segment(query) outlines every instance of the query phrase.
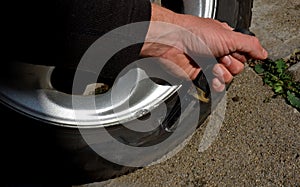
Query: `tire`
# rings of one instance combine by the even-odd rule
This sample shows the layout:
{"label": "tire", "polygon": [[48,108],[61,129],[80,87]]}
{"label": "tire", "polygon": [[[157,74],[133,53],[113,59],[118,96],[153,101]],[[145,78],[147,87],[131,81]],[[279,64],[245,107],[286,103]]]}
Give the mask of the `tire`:
{"label": "tire", "polygon": [[[46,96],[50,92],[42,92],[42,90],[47,90],[51,89],[49,78],[41,78],[38,85],[40,90],[31,94],[35,97],[28,101],[27,93],[37,86],[36,76],[50,75],[54,70],[42,66],[28,67],[31,65],[24,65],[24,73],[27,75],[36,75],[31,79],[29,76],[26,80],[18,71],[18,76],[7,79],[6,73],[2,68],[1,80],[13,80],[10,85],[10,81],[0,81],[0,111],[3,117],[8,119],[11,124],[6,124],[3,131],[10,135],[9,140],[3,136],[2,142],[10,142],[4,145],[5,152],[4,159],[6,162],[4,165],[5,177],[8,182],[21,183],[63,183],[67,185],[87,183],[104,180],[121,175],[136,169],[131,167],[126,167],[112,163],[102,158],[91,149],[85,142],[77,128],[72,127],[63,121],[64,116],[58,119],[52,119],[53,115],[34,112],[38,107],[34,104],[39,103],[39,99]],[[226,22],[232,27],[248,29],[250,27],[251,19],[252,0],[206,0],[209,10],[202,9],[200,12],[200,5],[196,6],[189,5],[184,3],[193,1],[171,0],[161,0],[161,5],[176,12],[200,16],[214,18]],[[144,135],[150,139],[144,145],[154,144],[161,138],[168,137],[169,133],[162,129],[149,135]],[[178,100],[176,96],[166,99],[167,110],[170,116],[177,116],[176,108]],[[20,89],[10,89],[15,77],[21,77],[21,81],[25,81]],[[60,106],[55,104],[56,100],[62,98],[50,95],[43,102],[50,102],[51,106]],[[27,112],[18,107],[14,107],[15,103],[15,94],[20,102],[25,102],[22,104],[28,108]],[[111,127],[116,137],[120,134],[124,133],[123,129]],[[176,119],[172,117],[167,121],[167,125],[173,124]],[[69,107],[68,105],[61,107],[62,112]],[[55,90],[50,94],[59,93],[59,90]],[[195,0],[196,4],[205,1]],[[185,111],[190,114],[194,111]],[[124,138],[131,139],[130,135]],[[199,112],[205,113],[207,109]],[[200,114],[200,116],[208,116],[205,114]],[[21,66],[17,64],[19,71]],[[41,116],[47,116],[44,120]],[[193,132],[185,132],[190,135]],[[186,99],[191,99],[187,95]],[[32,72],[28,73],[29,68]],[[55,114],[59,114],[55,110]]]}
{"label": "tire", "polygon": [[[93,148],[105,147],[105,153],[113,156],[117,155],[114,151],[116,147],[115,140],[125,145],[136,147],[149,147],[166,141],[171,142],[168,146],[175,147],[193,133],[194,128],[181,129],[180,137],[172,135],[174,126],[177,131],[182,127],[191,127],[192,122],[197,122],[197,119],[190,117],[203,113],[208,111],[209,104],[204,104],[200,111],[193,107],[198,105],[194,97],[185,91],[192,85],[172,86],[165,84],[159,80],[145,79],[145,71],[138,68],[135,73],[126,74],[122,76],[127,85],[136,85],[135,89],[132,89],[129,95],[123,94],[124,98],[116,100],[116,105],[107,104],[113,96],[111,91],[95,95],[95,98],[77,94],[76,98],[80,99],[80,108],[72,106],[72,95],[57,89],[52,79],[60,79],[67,73],[56,71],[54,67],[42,66],[15,62],[0,69],[0,112],[3,120],[8,122],[2,129],[9,137],[2,136],[2,142],[6,142],[3,148],[5,152],[4,157],[5,162],[2,167],[5,172],[6,183],[38,183],[43,184],[48,183],[69,185],[82,184],[105,180],[125,174],[139,168],[133,166],[124,166],[101,156]],[[170,149],[158,149],[140,153],[138,161],[149,163],[155,161],[168,153]],[[132,130],[136,125],[141,123],[141,119],[145,125],[157,127],[146,132],[137,132]],[[84,110],[93,114],[84,117],[80,115],[75,119],[86,123],[81,125],[74,120],[74,116],[70,115],[67,111],[78,112]],[[123,103],[130,103],[130,109],[121,110],[117,108],[106,110],[115,106],[120,106]],[[89,108],[90,99],[103,101],[97,103],[97,110]],[[181,104],[177,92],[185,94],[182,99],[189,105]],[[137,115],[134,119],[127,117],[126,111]],[[98,116],[95,111],[105,110],[107,111]],[[180,127],[176,126],[182,115],[182,121]],[[88,121],[96,116],[95,121]],[[151,93],[155,93],[155,97],[151,97]],[[147,101],[147,105],[139,105]],[[153,107],[150,109],[146,111],[146,107]],[[120,82],[119,87],[125,85]],[[123,95],[118,93],[118,98]],[[140,109],[134,106],[141,106]],[[121,121],[122,116],[126,117]],[[110,137],[106,138],[109,132]],[[104,102],[102,98],[107,98]],[[117,120],[114,124],[112,120]],[[133,111],[134,107],[138,110]]]}
{"label": "tire", "polygon": [[[249,29],[251,23],[253,0],[208,0],[210,1],[200,0],[187,1],[181,0],[161,0],[161,5],[178,13],[181,13],[195,15],[200,17],[204,17],[213,18],[223,22],[225,22],[234,28],[238,28]],[[200,9],[201,5],[203,7],[210,7],[210,10]]]}
{"label": "tire", "polygon": [[253,0],[229,0],[225,1],[219,0],[217,9],[216,18],[217,19],[224,22],[227,22],[231,27],[236,28],[243,28],[248,30],[251,25],[252,11],[253,4]]}

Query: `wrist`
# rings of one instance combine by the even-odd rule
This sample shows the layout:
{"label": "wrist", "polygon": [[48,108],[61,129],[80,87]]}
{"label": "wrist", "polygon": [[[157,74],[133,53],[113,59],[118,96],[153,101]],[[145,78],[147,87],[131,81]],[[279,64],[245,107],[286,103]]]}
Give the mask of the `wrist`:
{"label": "wrist", "polygon": [[176,18],[178,15],[178,14],[170,10],[160,6],[154,3],[151,4],[152,9],[151,16],[151,21],[159,21],[174,24],[176,24]]}

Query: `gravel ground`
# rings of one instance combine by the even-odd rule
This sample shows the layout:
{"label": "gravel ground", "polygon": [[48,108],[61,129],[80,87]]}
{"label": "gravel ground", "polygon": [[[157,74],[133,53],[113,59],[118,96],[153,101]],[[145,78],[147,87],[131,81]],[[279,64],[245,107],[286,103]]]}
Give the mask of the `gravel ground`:
{"label": "gravel ground", "polygon": [[[227,107],[225,119],[217,138],[209,148],[201,153],[197,151],[208,121],[199,127],[186,147],[173,157],[162,163],[141,169],[129,174],[110,180],[80,186],[139,186],[300,186],[300,113],[289,105],[280,97],[269,99],[273,94],[269,87],[263,85],[262,79],[247,66],[245,71],[236,77],[230,87],[227,94]],[[299,12],[300,6],[300,0],[254,0],[253,21],[251,29],[260,39],[262,43],[268,50],[272,59],[282,58],[293,52],[293,50],[300,47],[300,16]]]}

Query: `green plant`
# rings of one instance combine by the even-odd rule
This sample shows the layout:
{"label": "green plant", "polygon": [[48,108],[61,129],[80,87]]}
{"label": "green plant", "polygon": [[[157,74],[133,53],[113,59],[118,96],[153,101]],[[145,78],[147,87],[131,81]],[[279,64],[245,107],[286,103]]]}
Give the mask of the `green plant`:
{"label": "green plant", "polygon": [[256,72],[257,73],[262,76],[264,84],[266,84],[270,86],[273,90],[275,94],[275,96],[279,95],[283,96],[289,104],[299,110],[300,110],[300,83],[298,82],[294,82],[291,75],[287,72],[288,66],[286,62],[282,59],[279,59],[275,61],[268,59],[264,61],[261,61],[255,65],[253,67]]}

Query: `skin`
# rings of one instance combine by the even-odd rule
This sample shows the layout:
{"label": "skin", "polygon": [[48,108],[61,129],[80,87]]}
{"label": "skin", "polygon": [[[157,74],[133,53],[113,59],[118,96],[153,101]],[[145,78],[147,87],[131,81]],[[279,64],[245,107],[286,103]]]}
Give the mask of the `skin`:
{"label": "skin", "polygon": [[[225,90],[225,84],[230,83],[235,75],[236,75],[243,71],[244,65],[248,58],[263,60],[267,58],[268,54],[266,50],[262,46],[256,37],[243,34],[233,31],[233,29],[225,23],[222,23],[216,20],[208,18],[202,18],[190,15],[178,14],[155,4],[152,4],[152,12],[151,21],[158,21],[176,25],[185,29],[191,32],[201,39],[218,61],[219,63],[214,66],[213,73],[216,77],[212,81],[213,89],[218,92]],[[180,33],[174,34],[176,38],[169,36],[163,36],[165,40],[172,40],[176,41],[176,45],[172,46],[154,42],[150,39],[155,37],[160,33],[165,32],[166,28],[158,28],[157,25],[150,23],[149,29],[146,38],[145,42],[141,51],[141,56],[149,56],[162,58],[162,65],[164,66],[173,73],[180,77],[188,78],[194,80],[202,68],[193,62],[186,54],[183,49],[193,50],[189,43],[183,40]],[[204,51],[195,51],[202,54]]]}

